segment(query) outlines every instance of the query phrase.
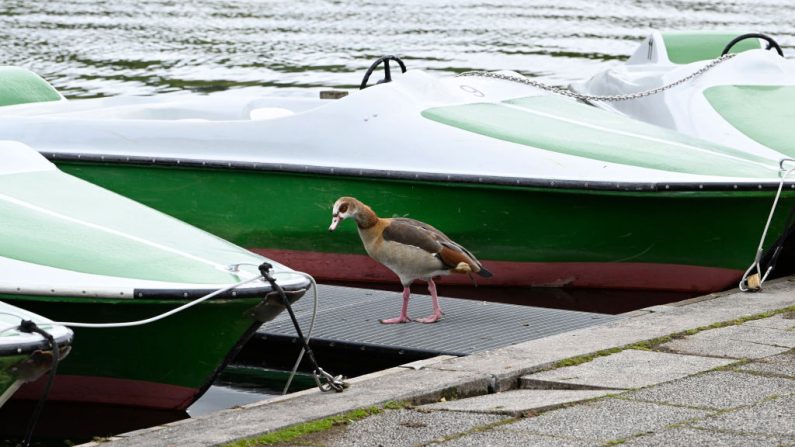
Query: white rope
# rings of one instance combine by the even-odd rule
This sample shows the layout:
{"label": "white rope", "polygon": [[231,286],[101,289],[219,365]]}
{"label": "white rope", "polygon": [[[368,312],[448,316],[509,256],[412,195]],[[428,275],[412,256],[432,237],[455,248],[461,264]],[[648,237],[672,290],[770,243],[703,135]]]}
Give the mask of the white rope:
{"label": "white rope", "polygon": [[[317,284],[314,278],[310,275],[303,272],[295,272],[307,278],[311,282],[313,289],[313,309],[310,324],[306,338],[306,343],[308,344],[311,338],[311,337],[315,322],[318,308],[318,295]],[[281,395],[287,394],[289,388],[297,372],[297,370],[302,360],[305,353],[305,348],[302,347],[293,368],[292,369]]]}
{"label": "white rope", "polygon": [[182,311],[223,293],[249,283],[253,282],[263,277],[259,275],[252,278],[217,290],[181,306],[159,315],[147,319],[127,322],[109,323],[92,323],[70,322],[54,322],[57,324],[71,327],[94,328],[115,328],[139,326],[158,321]]}
{"label": "white rope", "polygon": [[[257,276],[217,290],[203,296],[181,306],[156,316],[147,319],[127,322],[105,323],[62,322],[46,322],[47,325],[60,325],[73,327],[90,328],[115,328],[139,326],[155,322],[173,315],[201,303],[218,295],[246,284],[262,279],[262,275]],[[317,293],[315,280],[309,275],[303,272],[291,271],[285,271],[283,272],[274,272],[274,275],[292,275],[296,274],[308,278],[315,289],[315,310],[313,313],[312,325],[310,327],[310,335],[313,326],[317,307]],[[18,327],[18,324],[13,326],[0,328],[0,334]],[[24,320],[24,317],[16,314],[0,312],[2,314],[13,316]]]}
{"label": "white rope", "polygon": [[[310,325],[305,338],[307,345],[311,339],[315,323],[318,310],[318,290],[316,280],[310,275],[304,272],[296,271],[289,272],[274,272],[275,277],[280,274],[296,274],[309,280],[312,286],[313,292],[313,306],[312,315],[310,321]],[[289,388],[297,373],[300,364],[306,351],[304,347],[302,347],[287,380],[282,392],[282,396],[288,393]],[[257,266],[256,264],[242,263],[229,266],[235,271],[237,267],[244,265]]]}
{"label": "white rope", "polygon": [[[795,162],[795,159],[782,159],[779,163],[780,168],[785,173],[781,176],[779,184],[768,218],[764,227],[757,251],[753,262],[750,267],[746,270],[738,285],[739,289],[744,292],[760,290],[762,285],[774,267],[770,266],[764,274],[762,274],[760,262],[764,250],[763,246],[782,191],[785,180],[795,170],[795,166],[785,171],[783,165],[787,162]],[[748,279],[755,267],[756,273],[760,278],[758,286],[754,286],[748,287]]]}
{"label": "white rope", "polygon": [[[198,304],[220,294],[254,281],[262,279],[261,275],[249,279],[217,290],[165,313],[147,319],[128,322],[106,323],[55,322],[46,322],[49,324],[87,328],[116,328],[138,326],[147,324],[161,320]],[[274,276],[285,275],[297,275],[302,276],[310,281],[313,291],[313,309],[310,324],[306,338],[307,343],[310,341],[316,319],[318,308],[318,292],[316,280],[310,275],[306,273],[297,271],[284,271],[280,272],[274,272]],[[306,350],[302,347],[297,359],[287,381],[282,394],[286,394],[296,374]],[[16,329],[19,325],[15,325],[5,328],[0,328],[0,334],[8,330]],[[23,316],[4,312],[0,312],[0,314],[4,314],[14,316],[24,320]],[[254,264],[240,263],[235,266],[246,265],[257,266]]]}

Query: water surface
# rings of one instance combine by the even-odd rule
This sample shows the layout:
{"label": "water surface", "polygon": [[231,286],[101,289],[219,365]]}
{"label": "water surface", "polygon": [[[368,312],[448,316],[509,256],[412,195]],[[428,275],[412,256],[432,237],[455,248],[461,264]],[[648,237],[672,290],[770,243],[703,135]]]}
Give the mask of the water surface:
{"label": "water surface", "polygon": [[4,43],[3,63],[26,67],[42,75],[69,97],[83,97],[180,92],[206,93],[225,90],[287,94],[315,94],[320,87],[352,88],[358,85],[365,70],[374,59],[387,53],[404,57],[410,69],[424,69],[444,75],[470,70],[512,69],[557,85],[579,80],[627,56],[651,29],[725,29],[771,33],[790,54],[795,43],[795,12],[788,0],[692,1],[682,0],[650,2],[623,0],[498,1],[480,0],[337,1],[229,0],[6,0],[0,3],[0,37]]}

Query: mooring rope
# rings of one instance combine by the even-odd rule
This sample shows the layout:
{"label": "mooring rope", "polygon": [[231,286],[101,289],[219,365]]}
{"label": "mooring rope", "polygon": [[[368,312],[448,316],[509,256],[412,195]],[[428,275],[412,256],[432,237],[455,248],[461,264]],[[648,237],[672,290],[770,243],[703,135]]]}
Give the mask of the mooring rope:
{"label": "mooring rope", "polygon": [[[318,309],[318,297],[317,284],[315,280],[312,276],[302,272],[298,274],[304,275],[312,284],[314,295],[312,315],[311,315],[309,328],[305,338],[308,344],[311,338],[315,323]],[[302,345],[301,349],[288,378],[282,392],[282,395],[286,395],[293,380],[297,373],[298,368],[306,351]]]}
{"label": "mooring rope", "polygon": [[49,394],[53,385],[57,369],[60,359],[60,349],[53,335],[40,328],[36,323],[31,320],[23,320],[18,327],[20,332],[31,333],[36,333],[46,339],[52,350],[52,364],[47,382],[42,393],[37,403],[32,416],[28,423],[25,436],[21,445],[23,447],[29,447],[37,424],[40,417]]}
{"label": "mooring rope", "polygon": [[91,328],[116,328],[138,326],[155,322],[182,311],[220,294],[257,280],[264,279],[271,284],[273,291],[279,293],[285,306],[289,313],[302,344],[302,348],[285,387],[285,392],[289,387],[297,372],[298,367],[305,353],[309,354],[314,367],[313,374],[316,382],[321,391],[335,391],[340,392],[347,386],[342,376],[334,376],[326,372],[318,365],[308,344],[316,319],[318,302],[317,287],[316,282],[312,276],[303,272],[292,271],[286,272],[274,272],[276,276],[285,274],[302,276],[309,279],[313,287],[314,297],[313,311],[308,336],[304,337],[290,304],[283,290],[270,272],[272,265],[265,263],[260,265],[245,263],[240,263],[229,266],[230,270],[237,271],[237,267],[244,265],[250,265],[260,268],[260,275],[214,291],[175,309],[147,319],[128,322],[106,323],[54,322],[54,324],[74,327]]}
{"label": "mooring rope", "polygon": [[324,392],[329,391],[342,392],[348,385],[341,375],[335,376],[323,370],[319,365],[308,343],[302,332],[290,302],[280,285],[276,281],[270,274],[270,264],[264,263],[258,267],[262,275],[280,295],[291,319],[300,341],[313,366],[313,375],[316,383],[319,389]]}
{"label": "mooring rope", "polygon": [[[289,272],[301,276],[302,276],[309,280],[312,286],[313,292],[313,308],[308,331],[305,337],[307,345],[311,339],[316,320],[318,309],[318,290],[316,281],[314,277],[304,272],[297,271]],[[307,350],[302,346],[292,369],[289,375],[282,392],[282,395],[286,395],[296,375],[301,362]],[[259,267],[259,265],[247,263],[240,263],[231,266],[233,269],[239,266],[244,265]],[[324,390],[321,386],[321,390],[328,391]]]}
{"label": "mooring rope", "polygon": [[[784,172],[780,179],[778,188],[773,201],[771,209],[764,227],[754,260],[750,267],[746,270],[740,281],[738,286],[741,291],[746,292],[751,291],[753,292],[761,290],[763,284],[773,269],[774,265],[770,265],[763,275],[760,263],[764,250],[764,243],[782,191],[785,180],[795,169],[795,167],[785,170],[784,165],[787,162],[795,162],[795,159],[782,159],[779,163],[780,170]],[[750,273],[756,268],[756,273]]]}
{"label": "mooring rope", "polygon": [[70,322],[53,322],[55,324],[72,327],[89,328],[118,328],[139,326],[152,323],[163,319],[187,309],[218,295],[254,281],[262,279],[260,275],[254,277],[226,287],[217,290],[176,308],[159,315],[147,319],[127,322],[107,323],[92,323]]}
{"label": "mooring rope", "polygon": [[[12,316],[20,319],[20,323],[0,329],[0,334],[13,330],[26,333],[37,333],[47,341],[52,350],[53,361],[50,370],[49,377],[41,396],[37,402],[33,415],[29,421],[23,440],[20,446],[25,447],[29,446],[39,418],[50,391],[54,382],[54,379],[60,359],[60,348],[53,335],[42,329],[38,324],[31,320],[26,319],[26,317],[18,314],[7,312],[0,312],[0,314]],[[55,323],[48,322],[41,322],[41,325],[51,326]]]}

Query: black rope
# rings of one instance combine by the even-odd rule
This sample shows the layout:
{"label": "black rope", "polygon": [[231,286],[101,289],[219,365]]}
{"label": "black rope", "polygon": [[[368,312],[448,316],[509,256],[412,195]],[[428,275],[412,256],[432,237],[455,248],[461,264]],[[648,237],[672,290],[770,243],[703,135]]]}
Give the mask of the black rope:
{"label": "black rope", "polygon": [[[309,345],[305,338],[292,308],[290,302],[281,286],[277,284],[275,278],[269,273],[273,266],[269,263],[265,262],[258,267],[261,274],[270,284],[274,291],[279,294],[288,312],[297,333],[299,339],[312,364],[314,376],[321,390],[326,391],[330,389],[339,392],[343,391],[344,387],[341,378],[335,377],[325,371],[319,366]],[[320,380],[321,376],[327,382],[326,386],[321,385]]]}
{"label": "black rope", "polygon": [[[791,227],[767,250],[760,261],[760,265],[766,265],[766,268],[762,270],[763,272],[770,270],[773,278],[793,273],[790,271],[776,272],[777,263],[781,254],[785,252],[786,242],[793,243],[788,239],[793,232],[793,228]],[[787,253],[783,258],[788,258]]]}
{"label": "black rope", "polygon": [[28,333],[37,333],[46,339],[49,343],[52,350],[52,354],[53,358],[48,381],[41,396],[34,410],[33,415],[29,421],[25,437],[21,445],[23,447],[29,447],[36,425],[41,414],[49,393],[52,387],[57,368],[60,358],[59,348],[53,336],[36,325],[36,323],[30,320],[23,320],[18,328],[20,331]]}

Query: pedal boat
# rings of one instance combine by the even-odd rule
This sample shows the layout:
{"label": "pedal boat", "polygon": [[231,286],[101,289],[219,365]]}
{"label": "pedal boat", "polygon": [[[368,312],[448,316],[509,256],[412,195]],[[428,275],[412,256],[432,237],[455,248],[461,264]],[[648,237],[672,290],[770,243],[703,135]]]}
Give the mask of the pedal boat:
{"label": "pedal boat", "polygon": [[24,383],[36,380],[51,369],[54,364],[54,356],[53,347],[48,340],[38,333],[27,332],[19,327],[23,321],[32,321],[38,327],[52,336],[58,349],[58,362],[66,357],[70,350],[73,338],[73,332],[65,326],[53,324],[50,320],[38,315],[0,301],[0,408]]}
{"label": "pedal boat", "polygon": [[[111,323],[142,320],[164,313],[210,292],[255,277],[264,258],[150,208],[62,172],[34,150],[19,142],[1,141],[0,152],[0,301],[62,322]],[[222,369],[262,323],[275,317],[283,308],[280,300],[268,297],[272,291],[268,283],[258,279],[154,323],[122,328],[74,328],[76,342],[68,359],[58,368],[53,387],[49,394],[47,408],[63,404],[83,404],[182,411],[204,393]],[[307,279],[273,261],[276,279],[295,300],[308,288]],[[39,399],[46,377],[22,386],[8,403]],[[71,338],[70,331],[55,325],[61,336]],[[14,414],[0,416],[3,426]],[[40,349],[40,341],[33,339],[31,348]],[[6,324],[6,315],[0,314],[0,324]],[[238,263],[255,264],[234,267]]]}
{"label": "pedal boat", "polygon": [[636,99],[621,101],[592,101],[597,107],[713,142],[729,146],[762,157],[795,158],[795,129],[791,124],[795,118],[795,110],[791,105],[795,99],[795,62],[784,57],[780,46],[770,36],[754,33],[743,34],[724,32],[664,32],[654,31],[639,46],[626,62],[596,74],[587,81],[571,86],[576,91],[590,95],[624,95],[658,88],[689,77],[717,59],[725,52],[734,56],[683,83],[659,93]]}
{"label": "pedal boat", "polygon": [[[0,138],[17,139],[33,147],[66,172],[126,196],[256,252],[279,259],[324,281],[394,283],[394,275],[365,255],[353,225],[331,235],[326,230],[332,203],[340,196],[354,196],[371,205],[382,216],[408,216],[430,223],[472,251],[495,276],[480,285],[568,287],[711,292],[735,286],[756,255],[756,248],[780,180],[779,153],[756,153],[710,142],[608,112],[517,82],[479,77],[439,77],[411,69],[390,82],[363,89],[336,100],[220,94],[205,96],[173,95],[66,100],[40,77],[16,67],[3,69],[28,83],[28,90],[40,92],[35,101],[7,100],[0,110]],[[792,223],[786,211],[775,213],[763,248],[770,249]],[[795,184],[787,180],[778,208],[788,211],[795,203]],[[465,276],[445,278],[442,283],[470,283]],[[0,80],[12,78],[0,71]]]}

